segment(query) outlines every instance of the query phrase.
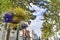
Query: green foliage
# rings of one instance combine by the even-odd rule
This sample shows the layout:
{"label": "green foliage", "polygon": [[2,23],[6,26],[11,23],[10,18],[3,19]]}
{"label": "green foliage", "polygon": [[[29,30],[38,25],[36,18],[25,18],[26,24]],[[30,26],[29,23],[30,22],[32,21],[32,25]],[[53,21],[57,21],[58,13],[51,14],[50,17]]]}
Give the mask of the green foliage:
{"label": "green foliage", "polygon": [[57,12],[55,11],[60,10],[60,2],[59,2],[56,0],[51,0],[50,6],[51,4],[51,10],[49,11],[53,12]]}
{"label": "green foliage", "polygon": [[[46,38],[47,37],[47,38],[52,36],[54,33],[53,28],[55,24],[56,26],[56,30],[54,31],[58,32],[60,28],[60,24],[59,26],[60,22],[59,19],[60,21],[59,11],[60,13],[60,2],[59,2],[56,0],[51,0],[50,4],[49,2],[50,8],[47,13],[44,14],[44,19],[45,23],[44,21],[43,26],[42,30],[44,30],[41,32],[46,33],[44,34]],[[46,32],[42,32],[45,31],[46,30]],[[57,25],[57,23],[58,23],[58,24]],[[47,35],[48,36],[46,36],[46,35]]]}
{"label": "green foliage", "polygon": [[46,38],[47,38],[54,34],[52,30],[53,28],[52,29],[53,25],[51,24],[49,24],[46,20],[43,24],[42,32],[44,33],[46,34],[44,34]]}

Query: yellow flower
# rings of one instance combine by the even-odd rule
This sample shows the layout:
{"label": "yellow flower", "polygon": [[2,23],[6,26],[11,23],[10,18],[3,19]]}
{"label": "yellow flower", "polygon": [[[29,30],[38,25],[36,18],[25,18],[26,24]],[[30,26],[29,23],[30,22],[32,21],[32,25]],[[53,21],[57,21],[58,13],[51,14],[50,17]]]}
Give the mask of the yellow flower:
{"label": "yellow flower", "polygon": [[19,7],[16,7],[14,10],[14,15],[19,17],[25,20],[25,19],[29,19],[29,13],[25,12],[27,11]]}

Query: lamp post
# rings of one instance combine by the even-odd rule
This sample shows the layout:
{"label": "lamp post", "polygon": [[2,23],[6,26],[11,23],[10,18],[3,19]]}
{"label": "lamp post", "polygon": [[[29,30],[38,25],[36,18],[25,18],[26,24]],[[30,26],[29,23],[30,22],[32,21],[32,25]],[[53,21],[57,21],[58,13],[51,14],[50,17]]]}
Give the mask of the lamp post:
{"label": "lamp post", "polygon": [[10,30],[10,24],[7,29],[7,26],[7,24],[11,22],[13,20],[13,16],[10,12],[10,14],[6,13],[4,16],[5,28],[5,30],[7,30],[6,39],[7,40],[9,40]]}
{"label": "lamp post", "polygon": [[10,30],[10,25],[7,30],[6,40],[9,40]]}
{"label": "lamp post", "polygon": [[[8,13],[4,15],[4,22],[9,23],[18,24],[19,23],[23,20],[27,21],[27,20],[31,19],[33,20],[37,17],[32,15],[34,17],[32,18],[30,14],[27,13],[29,12],[25,12],[27,11],[19,7],[16,7],[13,12],[14,13],[9,13],[8,15]],[[9,40],[10,30],[10,26],[8,26],[8,30],[6,26],[8,25],[5,26],[5,27],[7,30],[7,33],[6,40]],[[17,29],[17,33],[16,40],[18,40],[19,30],[20,30],[20,26],[18,26]],[[26,29],[27,25],[25,24],[24,23],[21,27],[23,28],[21,29]],[[19,25],[20,25],[21,24],[19,24]]]}

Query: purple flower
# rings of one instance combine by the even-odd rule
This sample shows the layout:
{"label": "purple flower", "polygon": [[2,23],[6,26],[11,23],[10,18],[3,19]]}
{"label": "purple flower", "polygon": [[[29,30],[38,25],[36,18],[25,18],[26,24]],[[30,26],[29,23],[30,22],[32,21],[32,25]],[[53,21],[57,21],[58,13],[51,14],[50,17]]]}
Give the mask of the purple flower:
{"label": "purple flower", "polygon": [[29,26],[27,24],[23,24],[22,27],[23,29],[27,29],[25,28]]}
{"label": "purple flower", "polygon": [[4,22],[11,22],[13,19],[13,15],[12,14],[8,14],[8,13],[4,15]]}

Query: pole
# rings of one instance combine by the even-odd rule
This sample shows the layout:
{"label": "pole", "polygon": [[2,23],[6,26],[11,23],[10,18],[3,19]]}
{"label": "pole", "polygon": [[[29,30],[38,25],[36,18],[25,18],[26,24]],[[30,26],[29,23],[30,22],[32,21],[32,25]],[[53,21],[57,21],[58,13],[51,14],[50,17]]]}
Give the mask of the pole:
{"label": "pole", "polygon": [[19,33],[20,27],[17,27],[17,33],[16,40],[18,40]]}
{"label": "pole", "polygon": [[6,40],[9,40],[10,32],[10,26],[8,26],[6,38]]}
{"label": "pole", "polygon": [[5,31],[7,28],[7,24],[9,23],[5,23]]}
{"label": "pole", "polygon": [[23,40],[25,40],[25,33],[24,32],[25,30],[23,28]]}

